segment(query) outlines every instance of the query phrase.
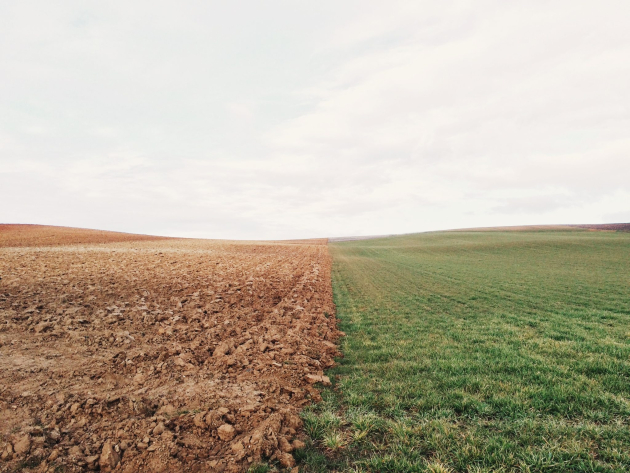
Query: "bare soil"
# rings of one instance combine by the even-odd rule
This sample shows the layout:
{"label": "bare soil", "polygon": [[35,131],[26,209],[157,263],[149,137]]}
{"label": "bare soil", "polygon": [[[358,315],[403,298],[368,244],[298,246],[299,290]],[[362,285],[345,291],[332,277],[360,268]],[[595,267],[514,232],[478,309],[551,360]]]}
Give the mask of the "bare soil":
{"label": "bare soil", "polygon": [[59,246],[71,244],[90,244],[121,242],[166,240],[170,238],[164,237],[85,229],[68,227],[20,224],[0,224],[0,247],[47,246]]}
{"label": "bare soil", "polygon": [[69,231],[33,226],[33,235],[21,227],[18,247],[14,229],[0,229],[0,298],[0,472],[27,469],[34,471],[241,471],[262,460],[276,461],[286,469],[294,467],[293,451],[302,446],[299,410],[319,396],[315,383],[329,383],[322,371],[334,365],[338,337],[331,287],[331,262],[325,240],[283,243],[243,243],[203,240],[157,239],[141,236],[110,234],[112,243],[105,243],[107,232]]}
{"label": "bare soil", "polygon": [[582,229],[586,229],[594,231],[630,231],[630,223],[615,223],[611,224],[584,224],[562,225],[536,225],[518,226],[496,227],[487,227],[463,229],[449,230],[456,232],[482,232],[499,231],[503,232],[512,231],[518,232],[523,231],[565,231]]}
{"label": "bare soil", "polygon": [[535,231],[566,231],[575,230],[579,226],[563,225],[522,225],[520,226],[488,227],[468,228],[449,230],[451,232],[512,232]]}
{"label": "bare soil", "polygon": [[574,225],[575,227],[587,229],[597,231],[619,231],[630,232],[630,223],[614,223],[612,224],[590,224]]}

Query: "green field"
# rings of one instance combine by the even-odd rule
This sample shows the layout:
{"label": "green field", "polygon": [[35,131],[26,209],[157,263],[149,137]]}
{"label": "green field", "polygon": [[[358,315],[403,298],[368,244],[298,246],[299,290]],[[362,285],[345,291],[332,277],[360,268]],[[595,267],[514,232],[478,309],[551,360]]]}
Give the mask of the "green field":
{"label": "green field", "polygon": [[330,372],[336,383],[323,393],[324,401],[304,412],[305,425],[313,443],[298,455],[307,471],[411,471],[452,472],[545,471],[579,472],[630,471],[630,234],[581,231],[533,231],[525,232],[443,232],[331,244],[334,294],[341,326],[348,336],[342,341],[343,360]]}

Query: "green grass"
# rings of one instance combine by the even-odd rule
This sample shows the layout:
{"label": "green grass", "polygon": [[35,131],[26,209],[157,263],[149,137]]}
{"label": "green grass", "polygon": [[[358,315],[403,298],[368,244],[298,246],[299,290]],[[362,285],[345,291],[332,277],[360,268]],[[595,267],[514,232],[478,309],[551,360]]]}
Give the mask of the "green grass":
{"label": "green grass", "polygon": [[323,402],[304,411],[305,429],[313,441],[299,456],[306,471],[477,472],[630,472],[630,234],[577,231],[540,231],[536,232],[460,232],[436,233],[332,244],[334,295],[342,330],[348,334],[341,344],[345,356],[331,373],[337,383],[323,395]]}

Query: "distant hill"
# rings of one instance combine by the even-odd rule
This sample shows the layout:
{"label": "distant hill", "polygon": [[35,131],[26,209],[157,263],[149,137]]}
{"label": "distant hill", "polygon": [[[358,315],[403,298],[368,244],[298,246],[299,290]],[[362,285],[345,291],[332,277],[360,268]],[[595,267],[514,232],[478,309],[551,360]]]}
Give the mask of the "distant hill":
{"label": "distant hill", "polygon": [[449,230],[450,231],[464,232],[477,231],[481,232],[490,231],[528,231],[573,230],[586,229],[596,231],[630,231],[630,223],[615,223],[611,224],[579,224],[557,225],[530,225],[516,226],[494,227],[488,227],[468,228]]}
{"label": "distant hill", "polygon": [[163,237],[116,232],[68,227],[24,224],[0,224],[0,247],[23,247],[46,246],[56,246],[72,244],[91,244],[136,241],[156,240],[167,239]]}
{"label": "distant hill", "polygon": [[599,231],[619,231],[630,232],[630,223],[614,223],[612,224],[593,224],[573,225],[571,226],[575,227]]}

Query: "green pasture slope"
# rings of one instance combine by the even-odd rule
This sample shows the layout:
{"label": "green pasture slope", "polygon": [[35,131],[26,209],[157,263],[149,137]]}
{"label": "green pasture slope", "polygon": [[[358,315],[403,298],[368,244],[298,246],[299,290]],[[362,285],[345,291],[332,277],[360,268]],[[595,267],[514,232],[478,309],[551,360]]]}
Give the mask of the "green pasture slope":
{"label": "green pasture slope", "polygon": [[307,471],[438,472],[630,472],[630,233],[566,231],[480,232],[443,232],[331,244],[334,294],[342,329],[348,334],[341,344],[345,357],[332,372],[336,385],[324,392],[324,401],[304,412],[305,426],[314,443],[298,454]]}

